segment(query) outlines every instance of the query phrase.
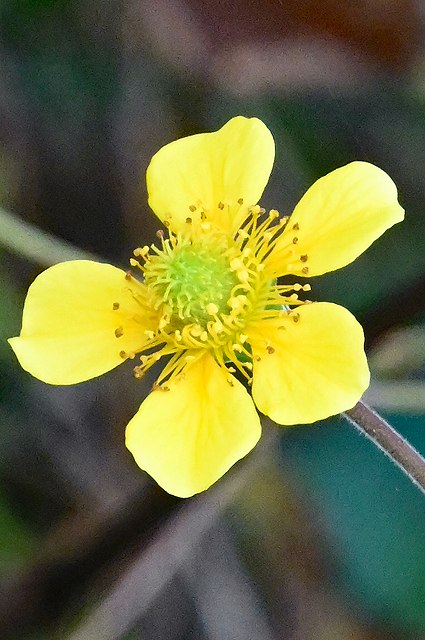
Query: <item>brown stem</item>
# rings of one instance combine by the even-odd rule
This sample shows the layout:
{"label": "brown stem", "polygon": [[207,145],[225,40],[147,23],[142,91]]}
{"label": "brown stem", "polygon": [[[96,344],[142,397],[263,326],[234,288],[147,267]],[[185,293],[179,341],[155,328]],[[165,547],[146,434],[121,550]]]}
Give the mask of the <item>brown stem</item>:
{"label": "brown stem", "polygon": [[351,424],[362,433],[376,445],[404,472],[414,485],[415,484],[425,495],[425,460],[417,450],[411,445],[387,422],[378,414],[360,400],[354,408],[342,414],[348,419]]}

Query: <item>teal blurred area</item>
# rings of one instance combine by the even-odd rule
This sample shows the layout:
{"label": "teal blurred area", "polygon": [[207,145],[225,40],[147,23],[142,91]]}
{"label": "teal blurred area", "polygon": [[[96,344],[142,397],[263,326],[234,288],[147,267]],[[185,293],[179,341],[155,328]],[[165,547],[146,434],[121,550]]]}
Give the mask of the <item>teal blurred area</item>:
{"label": "teal blurred area", "polygon": [[[179,0],[92,0],[4,0],[0,5],[0,205],[28,225],[28,246],[35,242],[29,231],[34,228],[117,265],[126,265],[134,247],[152,242],[159,223],[148,209],[144,173],[151,157],[163,144],[184,135],[216,129],[236,114],[261,117],[274,134],[277,150],[275,168],[261,204],[287,215],[313,180],[354,159],[374,162],[389,173],[397,184],[407,220],[388,232],[352,265],[312,281],[312,298],[345,304],[364,325],[373,378],[368,400],[425,455],[425,80],[424,11],[420,2],[411,0],[374,0],[368,3],[298,0],[233,1]],[[183,540],[190,549],[150,602],[141,597],[139,609],[122,606],[89,640],[123,639],[132,640],[420,640],[425,637],[425,499],[386,458],[339,417],[319,424],[280,430],[277,443],[232,502],[218,509],[207,530],[198,535],[196,521]],[[123,367],[87,384],[66,388],[47,387],[21,371],[5,340],[19,332],[22,306],[28,285],[50,259],[46,253],[38,263],[3,240],[0,215],[0,637],[11,640],[51,640],[67,638],[85,624],[105,597],[162,543],[169,518],[190,512],[190,505],[166,495],[135,467],[124,446],[123,429],[148,391],[155,377],[134,384],[131,369]],[[132,590],[143,594],[164,569],[153,564]],[[229,476],[244,472],[244,461]],[[277,429],[265,424],[266,433]]]}
{"label": "teal blurred area", "polygon": [[[422,496],[388,459],[382,459],[382,453],[372,448],[367,440],[358,435],[342,419],[323,423],[312,429],[290,430],[281,440],[282,468],[289,472],[303,499],[318,516],[318,520],[326,535],[338,569],[334,585],[339,590],[350,593],[353,600],[368,616],[376,617],[403,630],[408,637],[420,637],[425,623],[425,574],[423,568],[425,549],[423,526],[425,518],[425,505]],[[425,436],[423,432],[423,416],[410,416],[388,415],[388,419],[403,435],[423,453],[425,449]]]}

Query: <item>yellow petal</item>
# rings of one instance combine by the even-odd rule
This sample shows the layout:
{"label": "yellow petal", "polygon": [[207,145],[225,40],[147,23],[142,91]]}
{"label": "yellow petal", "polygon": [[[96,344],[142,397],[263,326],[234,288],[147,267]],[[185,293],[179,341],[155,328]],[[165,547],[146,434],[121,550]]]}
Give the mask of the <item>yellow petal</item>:
{"label": "yellow petal", "polygon": [[180,497],[188,497],[206,489],[215,482],[238,460],[247,454],[257,444],[261,431],[260,421],[250,396],[242,385],[215,362],[208,353],[188,367],[184,377],[168,384],[170,391],[156,390],[149,395],[126,428],[126,444],[140,467],[151,475],[167,492]]}
{"label": "yellow petal", "polygon": [[254,400],[260,410],[278,423],[286,425],[310,423],[352,408],[359,399],[369,384],[369,371],[363,347],[364,339],[362,328],[355,318],[343,307],[329,303],[314,303],[304,305],[283,318],[263,321],[250,337],[254,353],[253,386],[252,391]]}
{"label": "yellow petal", "polygon": [[[258,119],[239,116],[232,119],[216,132],[193,135],[173,142],[160,149],[152,159],[147,171],[147,183],[150,207],[162,221],[168,220],[173,229],[177,230],[183,226],[189,217],[194,221],[200,218],[200,214],[203,209],[209,220],[227,232],[234,230],[246,216],[248,207],[257,204],[267,183],[274,160],[274,140],[268,128]],[[243,204],[237,203],[242,199]]]}
{"label": "yellow petal", "polygon": [[353,162],[334,171],[315,182],[296,206],[287,226],[270,258],[277,276],[289,273],[314,276],[343,267],[354,260],[358,256],[387,229],[404,218],[404,211],[397,201],[397,190],[394,183],[386,173],[374,165],[364,162]]}
{"label": "yellow petal", "polygon": [[[21,334],[9,341],[22,367],[40,380],[54,385],[66,385],[84,381],[102,374],[124,361],[120,351],[135,352],[147,341],[143,331],[152,326],[152,318],[134,298],[143,294],[143,286],[134,280],[128,281],[125,276],[125,272],[110,265],[87,261],[70,261],[55,265],[40,274],[31,285],[25,301]],[[113,310],[114,303],[118,303],[120,308]]]}

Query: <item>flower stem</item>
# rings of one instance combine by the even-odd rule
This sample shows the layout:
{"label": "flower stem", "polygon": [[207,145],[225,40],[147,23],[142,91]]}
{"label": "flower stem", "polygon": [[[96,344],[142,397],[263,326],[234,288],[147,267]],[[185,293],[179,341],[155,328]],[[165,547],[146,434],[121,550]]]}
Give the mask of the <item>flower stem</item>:
{"label": "flower stem", "polygon": [[425,494],[425,460],[417,450],[411,445],[387,422],[377,413],[370,408],[361,401],[359,401],[354,408],[344,413],[343,414],[354,427],[363,434],[377,446],[404,472],[413,484]]}

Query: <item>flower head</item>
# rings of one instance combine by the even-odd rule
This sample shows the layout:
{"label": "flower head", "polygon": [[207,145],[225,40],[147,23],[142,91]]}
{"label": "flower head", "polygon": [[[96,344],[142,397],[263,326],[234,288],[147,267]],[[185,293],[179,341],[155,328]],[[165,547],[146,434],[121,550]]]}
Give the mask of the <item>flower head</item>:
{"label": "flower head", "polygon": [[[140,467],[150,473],[168,492],[185,497],[206,489],[253,448],[260,436],[260,421],[255,407],[281,425],[313,422],[353,407],[369,384],[369,373],[363,346],[363,331],[353,316],[339,305],[306,301],[304,293],[311,290],[305,279],[336,269],[351,262],[388,228],[403,218],[394,183],[382,170],[365,162],[353,162],[321,178],[308,190],[289,218],[273,210],[266,212],[258,204],[274,163],[274,140],[261,120],[236,117],[216,132],[191,136],[166,145],[153,158],[146,173],[150,205],[167,230],[158,232],[159,243],[135,249],[129,273],[109,265],[88,261],[71,261],[55,265],[38,276],[27,293],[20,336],[9,340],[23,368],[47,383],[65,386],[93,378],[128,360],[133,360],[135,377],[140,379],[151,366],[165,357],[165,365],[153,389],[127,427],[126,444]],[[278,277],[293,274],[293,284],[280,284]],[[252,385],[252,397],[238,378]]]}

